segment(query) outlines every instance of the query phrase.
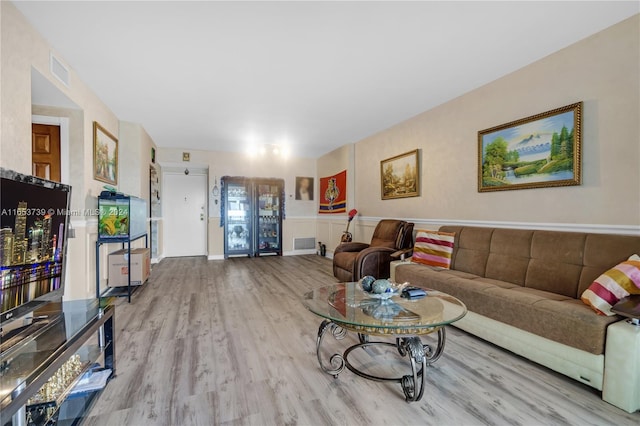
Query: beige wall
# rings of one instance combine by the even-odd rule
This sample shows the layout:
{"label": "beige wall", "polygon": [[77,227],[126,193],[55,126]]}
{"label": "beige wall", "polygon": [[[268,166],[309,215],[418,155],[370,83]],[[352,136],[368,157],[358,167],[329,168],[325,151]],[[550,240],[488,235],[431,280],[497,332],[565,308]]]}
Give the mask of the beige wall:
{"label": "beige wall", "polygon": [[[45,77],[48,81],[77,105],[83,112],[84,117],[83,128],[83,139],[88,149],[84,149],[81,164],[85,187],[82,195],[95,197],[102,187],[100,182],[93,180],[92,171],[92,156],[93,120],[97,121],[112,134],[118,135],[118,119],[101,100],[79,79],[73,69],[69,68],[70,82],[69,87],[63,86],[50,72],[49,67],[50,53],[54,53],[58,58],[62,58],[28,22],[11,2],[0,2],[1,22],[0,36],[1,50],[0,58],[2,69],[0,80],[2,87],[0,103],[2,108],[0,135],[0,144],[1,150],[0,165],[27,174],[31,174],[31,71],[32,67]],[[86,206],[71,206],[78,209]]]}
{"label": "beige wall", "polygon": [[[208,170],[209,180],[208,192],[210,193],[216,179],[219,186],[219,181],[222,176],[240,176],[274,178],[284,179],[286,198],[285,207],[286,217],[283,223],[283,251],[287,253],[293,251],[293,238],[315,237],[316,228],[315,220],[316,216],[317,201],[303,201],[295,200],[295,176],[317,176],[316,159],[298,158],[290,158],[286,159],[274,158],[250,157],[244,152],[201,151],[170,148],[158,148],[156,155],[157,160],[162,166],[164,172],[172,167],[200,167]],[[219,226],[220,216],[219,205],[214,204],[212,198],[209,203],[208,246],[208,253],[211,258],[221,258],[224,253],[223,229]],[[191,161],[187,162],[182,161],[182,152],[189,152]],[[314,194],[318,193],[318,182],[315,178],[314,183],[315,187]]]}
{"label": "beige wall", "polygon": [[[465,222],[513,222],[529,224],[592,224],[613,228],[618,226],[638,232],[640,224],[640,163],[639,32],[640,16],[636,16],[566,48],[513,73],[390,128],[355,143],[355,191],[355,206],[365,217],[356,222],[355,230],[370,239],[371,227],[366,218],[396,217],[431,222],[454,220]],[[573,103],[583,101],[583,177],[581,186],[518,190],[484,193],[477,193],[477,131]],[[380,161],[417,148],[421,150],[421,197],[382,201],[380,195]],[[318,159],[318,169],[324,171],[336,158],[335,152]],[[336,238],[335,230],[331,237],[318,233],[318,239]]]}
{"label": "beige wall", "polygon": [[[147,212],[149,212],[150,204],[150,178],[151,148],[156,146],[154,142],[143,127],[139,124],[123,121],[119,121],[119,128],[118,146],[119,154],[118,160],[119,166],[119,181],[118,190],[126,194],[135,196],[144,199],[147,204]],[[144,239],[140,239],[132,242],[132,247],[144,247],[145,243]],[[147,225],[148,238],[147,245],[151,240],[151,228],[150,221]],[[108,276],[104,276],[105,280]]]}
{"label": "beige wall", "polygon": [[119,190],[124,193],[145,199],[149,206],[149,190],[151,155],[151,148],[156,146],[152,139],[140,124],[122,121],[120,121],[119,126]]}
{"label": "beige wall", "polygon": [[[97,198],[104,184],[93,179],[93,122],[97,121],[112,134],[119,135],[119,120],[113,113],[78,77],[74,70],[69,67],[69,88],[62,84],[49,72],[50,53],[54,53],[58,59],[64,60],[27,21],[11,2],[1,1],[0,6],[0,154],[0,166],[31,175],[31,129],[32,115],[69,118],[69,182],[72,186],[72,210],[94,209],[97,205]],[[97,235],[97,218],[93,216],[73,216],[71,222],[76,231],[76,238],[69,240],[65,299],[71,299],[95,297],[95,243]],[[48,82],[77,106],[77,110],[32,104],[32,89],[31,78],[32,68],[41,74]],[[102,259],[104,263],[108,249],[104,246]],[[137,180],[141,181],[144,177],[136,170]],[[143,137],[143,143],[148,145],[148,141]],[[122,183],[122,173],[118,181]]]}

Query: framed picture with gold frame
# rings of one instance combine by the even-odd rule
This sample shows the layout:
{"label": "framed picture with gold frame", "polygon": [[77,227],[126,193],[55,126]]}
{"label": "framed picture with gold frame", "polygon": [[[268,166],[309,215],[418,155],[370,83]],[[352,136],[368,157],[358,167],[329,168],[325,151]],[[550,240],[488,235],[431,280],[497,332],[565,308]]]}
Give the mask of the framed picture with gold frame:
{"label": "framed picture with gold frame", "polygon": [[113,185],[117,185],[118,171],[118,139],[116,138],[98,123],[93,121],[93,136],[94,142],[93,151],[94,179]]}
{"label": "framed picture with gold frame", "polygon": [[381,185],[381,194],[382,200],[400,198],[419,196],[420,175],[419,166],[419,149],[411,151],[380,161]]}
{"label": "framed picture with gold frame", "polygon": [[478,132],[478,192],[577,185],[581,185],[582,101],[484,130]]}

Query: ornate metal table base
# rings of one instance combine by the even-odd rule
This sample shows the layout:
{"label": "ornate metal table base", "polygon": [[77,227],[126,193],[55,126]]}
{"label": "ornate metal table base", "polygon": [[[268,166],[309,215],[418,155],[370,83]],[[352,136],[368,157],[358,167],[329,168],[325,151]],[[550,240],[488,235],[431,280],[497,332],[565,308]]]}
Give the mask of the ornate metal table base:
{"label": "ornate metal table base", "polygon": [[[347,348],[342,355],[337,353],[330,356],[328,365],[324,364],[320,351],[324,335],[329,331],[338,341],[345,337],[347,329],[329,320],[324,320],[319,327],[316,345],[316,351],[321,370],[336,377],[343,371],[345,366],[358,376],[371,380],[397,382],[401,384],[407,402],[419,401],[422,397],[424,392],[426,373],[426,367],[439,359],[443,352],[446,339],[445,327],[437,328],[437,345],[433,347],[422,342],[419,336],[397,337],[395,344],[390,342],[369,342],[370,335],[358,333],[360,343]],[[412,370],[412,374],[396,378],[381,377],[368,374],[359,370],[349,363],[348,358],[349,354],[356,349],[369,347],[370,346],[390,346],[395,347],[401,356],[409,356]]]}

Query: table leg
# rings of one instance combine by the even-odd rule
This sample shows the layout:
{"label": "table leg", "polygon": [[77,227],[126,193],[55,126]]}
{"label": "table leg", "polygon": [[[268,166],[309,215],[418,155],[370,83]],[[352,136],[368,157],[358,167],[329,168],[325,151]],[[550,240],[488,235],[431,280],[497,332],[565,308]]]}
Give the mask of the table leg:
{"label": "table leg", "polygon": [[376,377],[360,371],[346,361],[348,354],[355,349],[364,348],[370,345],[395,345],[389,342],[371,342],[368,334],[358,333],[359,344],[353,345],[342,354],[336,353],[330,356],[328,366],[324,362],[320,351],[325,333],[330,332],[337,341],[345,337],[347,330],[329,320],[324,320],[319,327],[316,344],[316,352],[318,361],[321,368],[325,373],[330,374],[337,378],[346,366],[357,375],[371,380],[400,382],[407,402],[420,401],[424,393],[426,378],[426,367],[439,359],[443,352],[446,340],[445,327],[437,329],[437,344],[433,346],[429,344],[423,344],[421,338],[416,336],[396,338],[395,346],[401,356],[409,355],[412,370],[412,374],[397,378]]}
{"label": "table leg", "polygon": [[419,401],[423,396],[426,378],[426,367],[439,359],[443,352],[446,340],[446,335],[445,328],[441,327],[438,331],[438,342],[435,348],[427,344],[423,344],[419,337],[414,337],[400,338],[396,339],[396,346],[398,351],[402,356],[409,355],[412,369],[412,375],[406,375],[402,377],[400,382],[407,402]]}
{"label": "table leg", "polygon": [[446,328],[442,327],[438,329],[438,340],[437,345],[434,349],[431,345],[424,345],[424,347],[427,364],[430,365],[438,360],[441,356],[444,350],[445,345],[446,341]]}
{"label": "table leg", "polygon": [[[425,351],[425,345],[423,345],[419,337],[400,338],[399,352],[404,355],[407,354],[410,356],[410,361],[412,369],[412,375],[407,375],[403,376],[400,382],[407,402],[419,401],[423,396],[426,374],[427,359]],[[417,368],[420,364],[420,369]],[[420,377],[420,382],[417,381]]]}
{"label": "table leg", "polygon": [[[427,362],[428,366],[429,365],[435,362],[439,359],[442,354],[444,350],[446,339],[446,333],[445,328],[439,328],[437,334],[438,332],[438,340],[437,345],[435,348],[428,344],[423,345]],[[400,338],[396,338],[396,343],[397,349],[401,356],[405,356],[407,353],[406,349],[401,345],[402,339]]]}
{"label": "table leg", "polygon": [[344,338],[347,330],[328,320],[324,320],[319,327],[316,344],[316,353],[321,369],[328,374],[332,374],[336,379],[341,371],[342,372],[345,366],[345,362],[343,356],[337,353],[333,354],[329,359],[329,364],[327,367],[323,362],[320,350],[324,336],[327,331],[331,332],[335,339],[340,340]]}

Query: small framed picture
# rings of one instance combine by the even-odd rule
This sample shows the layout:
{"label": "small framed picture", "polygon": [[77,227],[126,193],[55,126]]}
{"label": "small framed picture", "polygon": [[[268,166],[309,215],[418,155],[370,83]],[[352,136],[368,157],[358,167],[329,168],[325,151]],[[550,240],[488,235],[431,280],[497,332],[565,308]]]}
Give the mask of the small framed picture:
{"label": "small framed picture", "polygon": [[309,201],[314,200],[314,177],[296,177],[296,186],[295,199],[302,201]]}
{"label": "small framed picture", "polygon": [[118,171],[118,140],[110,133],[98,123],[94,121],[93,126],[94,148],[93,153],[94,175],[94,179],[113,185],[117,185]]}
{"label": "small framed picture", "polygon": [[411,197],[419,196],[419,185],[420,181],[419,164],[419,150],[417,149],[412,151],[381,161],[380,165],[381,179],[381,196],[383,200],[389,199]]}

